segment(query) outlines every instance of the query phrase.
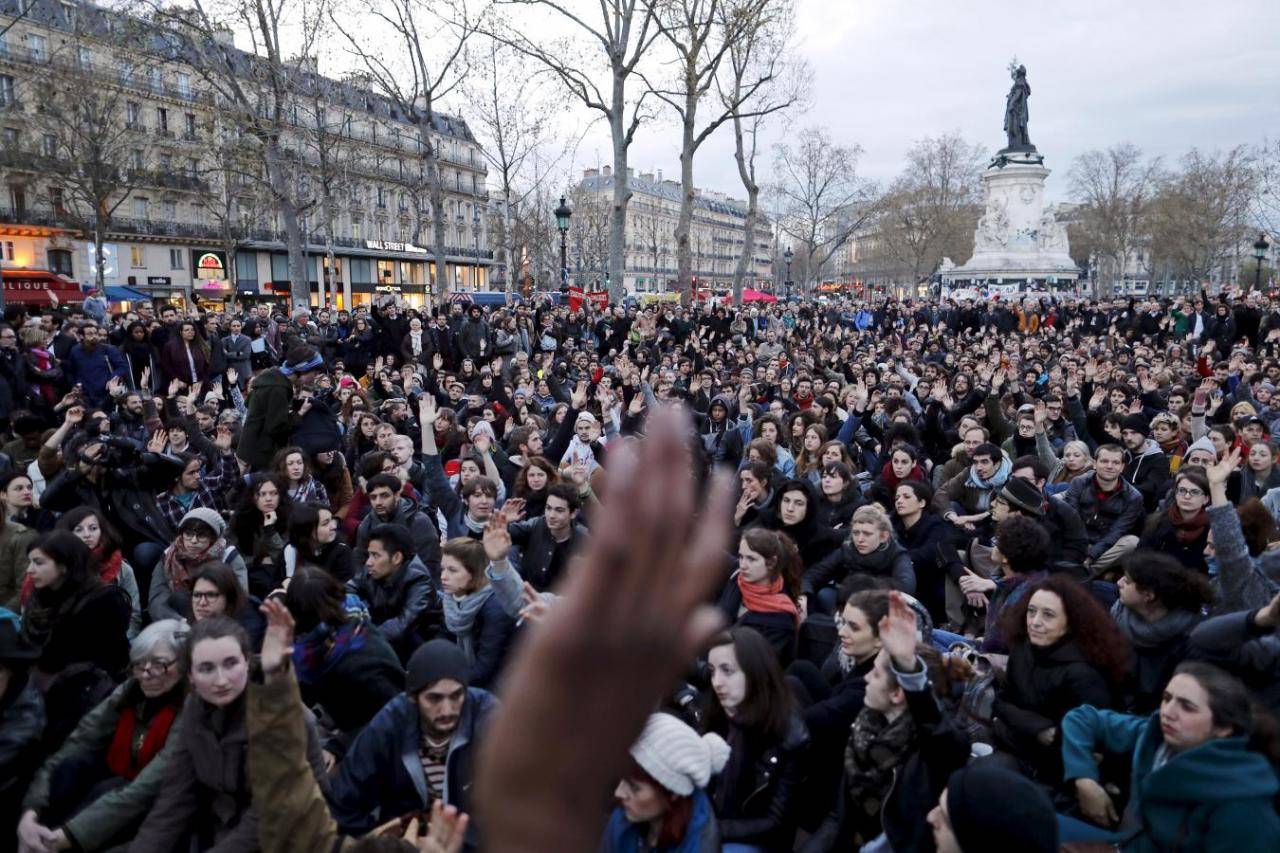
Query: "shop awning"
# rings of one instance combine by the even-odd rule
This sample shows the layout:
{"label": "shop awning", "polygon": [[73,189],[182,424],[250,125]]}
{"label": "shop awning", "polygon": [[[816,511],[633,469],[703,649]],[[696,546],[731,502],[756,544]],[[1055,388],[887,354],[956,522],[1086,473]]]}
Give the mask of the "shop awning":
{"label": "shop awning", "polygon": [[145,301],[151,298],[147,293],[129,286],[120,285],[116,286],[109,285],[105,287],[105,295],[109,302],[126,302]]}

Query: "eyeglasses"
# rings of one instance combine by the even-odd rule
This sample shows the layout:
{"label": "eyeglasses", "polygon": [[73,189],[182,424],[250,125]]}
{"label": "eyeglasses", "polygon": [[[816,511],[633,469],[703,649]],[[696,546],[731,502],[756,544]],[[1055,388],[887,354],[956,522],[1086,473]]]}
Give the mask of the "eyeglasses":
{"label": "eyeglasses", "polygon": [[154,658],[132,663],[130,667],[132,673],[136,676],[144,676],[149,674],[160,675],[166,674],[175,664],[177,660],[156,659]]}
{"label": "eyeglasses", "polygon": [[1206,494],[1201,490],[1197,488],[1178,487],[1175,492],[1177,497],[1194,498],[1202,497]]}
{"label": "eyeglasses", "polygon": [[223,598],[223,593],[216,591],[201,591],[197,592],[193,592],[191,598],[195,601],[208,603]]}
{"label": "eyeglasses", "polygon": [[201,542],[212,542],[214,538],[207,534],[195,531],[188,530],[181,533],[184,540],[194,543]]}

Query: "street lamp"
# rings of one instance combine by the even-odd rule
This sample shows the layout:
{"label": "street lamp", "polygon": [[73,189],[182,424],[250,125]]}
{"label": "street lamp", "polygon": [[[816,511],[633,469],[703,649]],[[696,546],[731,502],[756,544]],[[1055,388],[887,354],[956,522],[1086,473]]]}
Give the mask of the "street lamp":
{"label": "street lamp", "polygon": [[1255,281],[1255,290],[1260,290],[1261,272],[1263,262],[1266,257],[1270,245],[1266,238],[1265,234],[1260,234],[1258,240],[1253,244],[1254,254],[1256,260]]}
{"label": "street lamp", "polygon": [[788,301],[791,293],[792,282],[791,277],[791,266],[794,259],[794,253],[789,245],[784,253],[784,259],[786,266],[785,296]]}
{"label": "street lamp", "polygon": [[560,254],[561,266],[561,288],[567,288],[568,284],[567,255],[567,234],[573,210],[568,206],[565,197],[561,197],[559,206],[554,211],[557,225],[561,238]]}

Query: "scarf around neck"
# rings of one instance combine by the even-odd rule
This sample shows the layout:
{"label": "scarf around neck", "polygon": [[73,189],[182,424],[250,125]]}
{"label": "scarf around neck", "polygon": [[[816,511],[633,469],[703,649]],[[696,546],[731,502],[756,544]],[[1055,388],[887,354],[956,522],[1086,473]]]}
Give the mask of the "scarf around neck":
{"label": "scarf around neck", "polygon": [[1210,523],[1207,511],[1203,508],[1194,515],[1185,518],[1175,503],[1167,512],[1167,518],[1174,528],[1177,541],[1181,544],[1186,545],[1194,542],[1202,535]]}
{"label": "scarf around neck", "polygon": [[1187,636],[1193,627],[1201,621],[1199,615],[1188,611],[1172,610],[1164,617],[1155,622],[1148,622],[1118,600],[1112,606],[1110,614],[1117,626],[1130,640],[1136,648],[1158,648],[1174,638]]}
{"label": "scarf around neck", "polygon": [[780,574],[771,581],[749,582],[740,570],[736,576],[737,584],[742,597],[743,604],[748,611],[763,613],[786,613],[792,615],[798,626],[800,619],[797,604],[783,592],[784,582]]}
{"label": "scarf around neck", "polygon": [[458,639],[458,643],[470,664],[475,662],[473,629],[476,616],[493,594],[493,587],[487,586],[461,597],[457,597],[441,592],[445,622],[448,629]]}
{"label": "scarf around neck", "polygon": [[849,803],[857,809],[859,815],[866,818],[879,818],[884,798],[890,790],[895,769],[900,766],[916,743],[916,730],[911,714],[906,710],[891,722],[883,713],[864,706],[855,720],[845,753],[845,779]]}
{"label": "scarf around neck", "polygon": [[171,589],[176,592],[180,590],[190,591],[190,570],[205,560],[223,560],[226,549],[226,541],[220,537],[206,547],[193,549],[186,546],[184,537],[179,535],[163,554],[163,567]]}
{"label": "scarf around neck", "polygon": [[370,616],[362,600],[353,594],[347,594],[343,604],[346,621],[335,627],[324,622],[294,640],[293,659],[299,682],[306,684],[315,683],[349,653],[359,651],[366,644],[366,631]]}

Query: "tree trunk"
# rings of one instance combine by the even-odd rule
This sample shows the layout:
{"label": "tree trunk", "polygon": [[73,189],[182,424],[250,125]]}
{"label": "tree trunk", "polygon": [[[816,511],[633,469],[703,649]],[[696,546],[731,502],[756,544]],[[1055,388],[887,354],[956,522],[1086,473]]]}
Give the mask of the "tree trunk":
{"label": "tree trunk", "polygon": [[740,118],[735,115],[733,122],[735,141],[735,158],[738,168],[739,176],[748,195],[748,206],[744,224],[744,245],[735,267],[732,285],[733,304],[741,307],[743,286],[749,262],[754,256],[754,233],[758,217],[758,206],[759,186],[754,180],[754,163],[748,164],[744,143],[744,136]]}
{"label": "tree trunk", "polygon": [[105,293],[105,254],[104,235],[105,227],[100,219],[95,219],[93,234],[94,246],[94,276],[95,286]]}
{"label": "tree trunk", "polygon": [[686,80],[685,106],[682,118],[682,142],[680,159],[681,169],[681,205],[675,233],[677,256],[677,288],[683,305],[690,305],[694,298],[693,261],[690,250],[691,229],[696,191],[693,174],[693,159],[696,151],[694,138],[698,95],[693,89],[694,80]]}
{"label": "tree trunk", "polygon": [[612,109],[609,117],[613,144],[613,193],[608,244],[608,265],[607,269],[609,298],[611,302],[620,303],[626,294],[625,275],[626,213],[631,194],[627,175],[629,143],[624,130],[625,114],[625,77],[614,71]]}
{"label": "tree trunk", "polygon": [[[428,184],[428,191],[434,215],[432,233],[432,252],[435,258],[436,274],[433,291],[438,302],[443,304],[451,289],[447,269],[447,243],[445,223],[445,201],[442,177],[434,146],[425,127],[420,123],[419,130],[423,145],[423,156]],[[419,121],[426,122],[430,120],[423,116]]]}

